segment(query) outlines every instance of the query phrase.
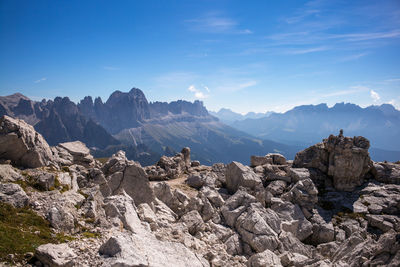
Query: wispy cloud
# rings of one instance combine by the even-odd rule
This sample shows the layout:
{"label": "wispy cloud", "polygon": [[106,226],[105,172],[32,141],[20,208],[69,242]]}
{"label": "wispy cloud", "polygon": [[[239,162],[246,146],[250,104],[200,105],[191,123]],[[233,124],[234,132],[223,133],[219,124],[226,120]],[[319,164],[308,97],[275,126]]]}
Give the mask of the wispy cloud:
{"label": "wispy cloud", "polygon": [[47,78],[45,77],[42,78],[35,81],[33,82],[35,83],[39,83],[47,80]]}
{"label": "wispy cloud", "polygon": [[329,93],[323,94],[319,97],[324,98],[328,98],[332,97],[348,95],[355,94],[359,93],[364,92],[370,91],[371,89],[365,86],[361,86],[360,85],[356,86],[352,86],[348,88],[350,89],[345,90],[341,90]]}
{"label": "wispy cloud", "polygon": [[369,54],[367,53],[359,53],[355,54],[343,57],[337,60],[340,62],[346,62],[356,60],[365,56]]}
{"label": "wispy cloud", "polygon": [[348,41],[354,42],[355,41],[366,41],[370,40],[383,39],[396,38],[400,37],[400,30],[396,30],[394,31],[373,32],[356,33],[336,34],[332,34],[327,36],[328,39],[342,39]]}
{"label": "wispy cloud", "polygon": [[253,32],[249,29],[239,27],[239,23],[235,20],[231,18],[224,16],[217,12],[211,12],[199,17],[194,19],[190,19],[185,21],[193,30],[212,33],[218,33],[241,34],[252,34]]}
{"label": "wispy cloud", "polygon": [[320,13],[320,10],[314,9],[306,9],[308,10],[304,10],[297,12],[300,13],[292,17],[289,17],[285,19],[286,23],[290,24],[297,23],[301,21],[310,16]]}
{"label": "wispy cloud", "polygon": [[380,96],[376,91],[372,90],[370,90],[370,96],[374,102],[378,102],[380,100]]}
{"label": "wispy cloud", "polygon": [[293,55],[298,55],[311,53],[324,51],[329,50],[329,47],[323,46],[319,47],[317,47],[301,49],[294,49],[288,50],[284,53],[288,54]]}
{"label": "wispy cloud", "polygon": [[115,70],[119,70],[119,68],[118,67],[108,66],[103,66],[103,69],[106,70],[114,71]]}
{"label": "wispy cloud", "polygon": [[395,78],[393,79],[388,79],[384,81],[387,82],[391,82],[389,83],[394,82],[400,82],[400,78]]}

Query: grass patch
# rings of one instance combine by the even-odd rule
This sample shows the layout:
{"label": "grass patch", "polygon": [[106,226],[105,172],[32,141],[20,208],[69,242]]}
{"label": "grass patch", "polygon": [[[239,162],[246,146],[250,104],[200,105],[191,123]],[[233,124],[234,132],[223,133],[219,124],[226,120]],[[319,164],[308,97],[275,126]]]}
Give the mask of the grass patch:
{"label": "grass patch", "polygon": [[108,157],[105,157],[101,158],[96,158],[96,160],[98,160],[101,164],[105,164],[109,159]]}
{"label": "grass patch", "polygon": [[84,193],[80,188],[77,192],[83,196],[84,196],[85,200],[86,199],[90,196],[89,195],[85,193]]}
{"label": "grass patch", "polygon": [[101,234],[93,232],[85,231],[86,232],[82,232],[81,235],[85,238],[100,238],[101,236]]}
{"label": "grass patch", "polygon": [[62,166],[61,170],[64,172],[68,172],[69,174],[70,170],[68,166]]}
{"label": "grass patch", "polygon": [[67,238],[61,238],[53,235],[49,223],[44,219],[28,208],[17,208],[5,203],[0,203],[0,261],[11,261],[7,257],[10,253],[15,255],[14,262],[20,262],[24,259],[24,255],[28,252],[34,252],[37,247],[43,244],[50,243],[56,243],[65,242]]}

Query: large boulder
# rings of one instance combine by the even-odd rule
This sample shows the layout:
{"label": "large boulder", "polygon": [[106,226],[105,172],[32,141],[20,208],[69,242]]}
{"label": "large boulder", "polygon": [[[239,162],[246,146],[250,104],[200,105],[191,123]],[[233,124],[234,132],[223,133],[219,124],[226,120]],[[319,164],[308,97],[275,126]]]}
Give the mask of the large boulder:
{"label": "large boulder", "polygon": [[320,170],[324,173],[333,178],[334,187],[339,190],[349,191],[353,191],[356,187],[361,185],[364,181],[364,176],[372,169],[372,162],[369,156],[368,149],[370,145],[368,139],[358,136],[353,138],[345,137],[341,134],[337,136],[332,135],[328,138],[323,140],[323,142],[310,147],[296,154],[296,156],[292,166],[296,167],[315,168]]}
{"label": "large boulder", "polygon": [[20,208],[27,206],[29,202],[29,199],[27,195],[22,188],[18,184],[8,183],[6,184],[0,183],[0,202],[4,202],[10,204],[15,207]]}
{"label": "large boulder", "polygon": [[373,171],[375,175],[376,180],[383,183],[400,184],[400,164],[396,163],[384,162],[374,162],[373,165]]}
{"label": "large boulder", "polygon": [[[67,151],[72,157],[72,163],[75,164],[81,165],[87,167],[93,167],[94,165],[94,159],[92,155],[90,154],[90,150],[87,148],[85,144],[79,141],[75,141],[73,142],[59,143],[58,147]],[[61,154],[63,153],[58,153]]]}
{"label": "large boulder", "polygon": [[63,267],[75,266],[74,260],[77,256],[70,247],[66,244],[46,244],[40,246],[36,249],[35,256],[40,262],[46,266]]}
{"label": "large boulder", "polygon": [[161,241],[149,233],[137,234],[131,234],[120,232],[108,239],[99,249],[100,254],[107,257],[103,258],[106,266],[145,266],[162,267],[170,265],[181,267],[191,266],[196,267],[204,267],[209,266],[208,262],[200,256],[195,254],[182,244],[168,241]]}
{"label": "large boulder", "polygon": [[106,182],[102,187],[102,191],[106,196],[119,194],[123,191],[133,198],[135,204],[138,205],[142,203],[147,203],[149,204],[154,201],[154,194],[144,170],[139,163],[134,162],[127,159],[124,151],[119,151],[110,158],[105,164],[102,169],[103,173],[107,175]]}
{"label": "large boulder", "polygon": [[225,179],[226,177],[226,182],[227,188],[231,193],[235,193],[241,185],[246,188],[253,189],[261,185],[262,187],[262,182],[260,178],[251,168],[240,163],[235,161],[227,165]]}
{"label": "large boulder", "polygon": [[39,133],[35,131],[33,127],[22,120],[12,118],[6,115],[0,118],[0,159],[9,160],[14,164],[20,166],[33,168],[45,166],[49,165],[54,159],[52,152],[49,145]]}
{"label": "large boulder", "polygon": [[20,180],[22,180],[23,177],[10,165],[8,164],[0,164],[0,182],[14,182]]}
{"label": "large boulder", "polygon": [[264,251],[260,253],[255,254],[249,258],[248,262],[246,263],[247,267],[258,267],[273,266],[277,267],[282,266],[280,258],[271,251],[267,249],[267,250]]}

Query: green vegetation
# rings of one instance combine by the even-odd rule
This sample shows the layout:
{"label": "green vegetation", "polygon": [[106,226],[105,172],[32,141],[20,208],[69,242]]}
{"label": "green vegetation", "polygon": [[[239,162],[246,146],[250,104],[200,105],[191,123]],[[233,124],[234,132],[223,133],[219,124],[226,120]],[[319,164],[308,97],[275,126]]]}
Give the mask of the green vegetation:
{"label": "green vegetation", "polygon": [[82,236],[85,238],[97,238],[101,237],[101,234],[93,232],[85,231],[83,233],[82,231]]}
{"label": "green vegetation", "polygon": [[334,214],[335,221],[336,219],[337,224],[341,224],[346,218],[349,218],[354,220],[365,219],[365,214],[361,213],[357,213],[346,211],[342,212],[338,212],[335,216]]}
{"label": "green vegetation", "polygon": [[109,159],[108,157],[99,157],[101,158],[96,158],[96,160],[98,160],[101,164],[105,164]]}
{"label": "green vegetation", "polygon": [[61,168],[63,172],[70,172],[70,170],[68,166],[64,166]]}
{"label": "green vegetation", "polygon": [[77,192],[83,196],[84,196],[85,200],[86,199],[90,196],[89,195],[85,193],[84,193],[80,188]]}
{"label": "green vegetation", "polygon": [[28,252],[34,252],[37,247],[43,244],[50,243],[60,243],[72,240],[71,237],[61,234],[52,234],[49,223],[44,219],[28,208],[17,208],[5,203],[0,203],[0,261],[11,261],[6,256],[10,254],[15,254],[14,261],[19,262],[24,259],[24,255]]}

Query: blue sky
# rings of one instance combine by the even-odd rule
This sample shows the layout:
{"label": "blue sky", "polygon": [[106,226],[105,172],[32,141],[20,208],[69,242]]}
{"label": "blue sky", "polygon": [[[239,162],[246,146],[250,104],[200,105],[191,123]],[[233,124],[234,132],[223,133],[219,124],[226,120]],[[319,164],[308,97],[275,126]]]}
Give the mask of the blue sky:
{"label": "blue sky", "polygon": [[85,1],[34,1],[0,0],[0,96],[20,92],[36,100],[58,96],[68,96],[75,102],[87,95],[100,96],[105,101],[114,90],[129,91],[133,86],[143,90],[149,101],[202,100],[208,109],[215,110],[224,107],[243,113],[250,111],[263,112],[268,110],[284,111],[298,105],[325,103],[332,105],[337,102],[350,102],[365,106],[374,104],[391,103],[400,109],[400,1],[298,1]]}

